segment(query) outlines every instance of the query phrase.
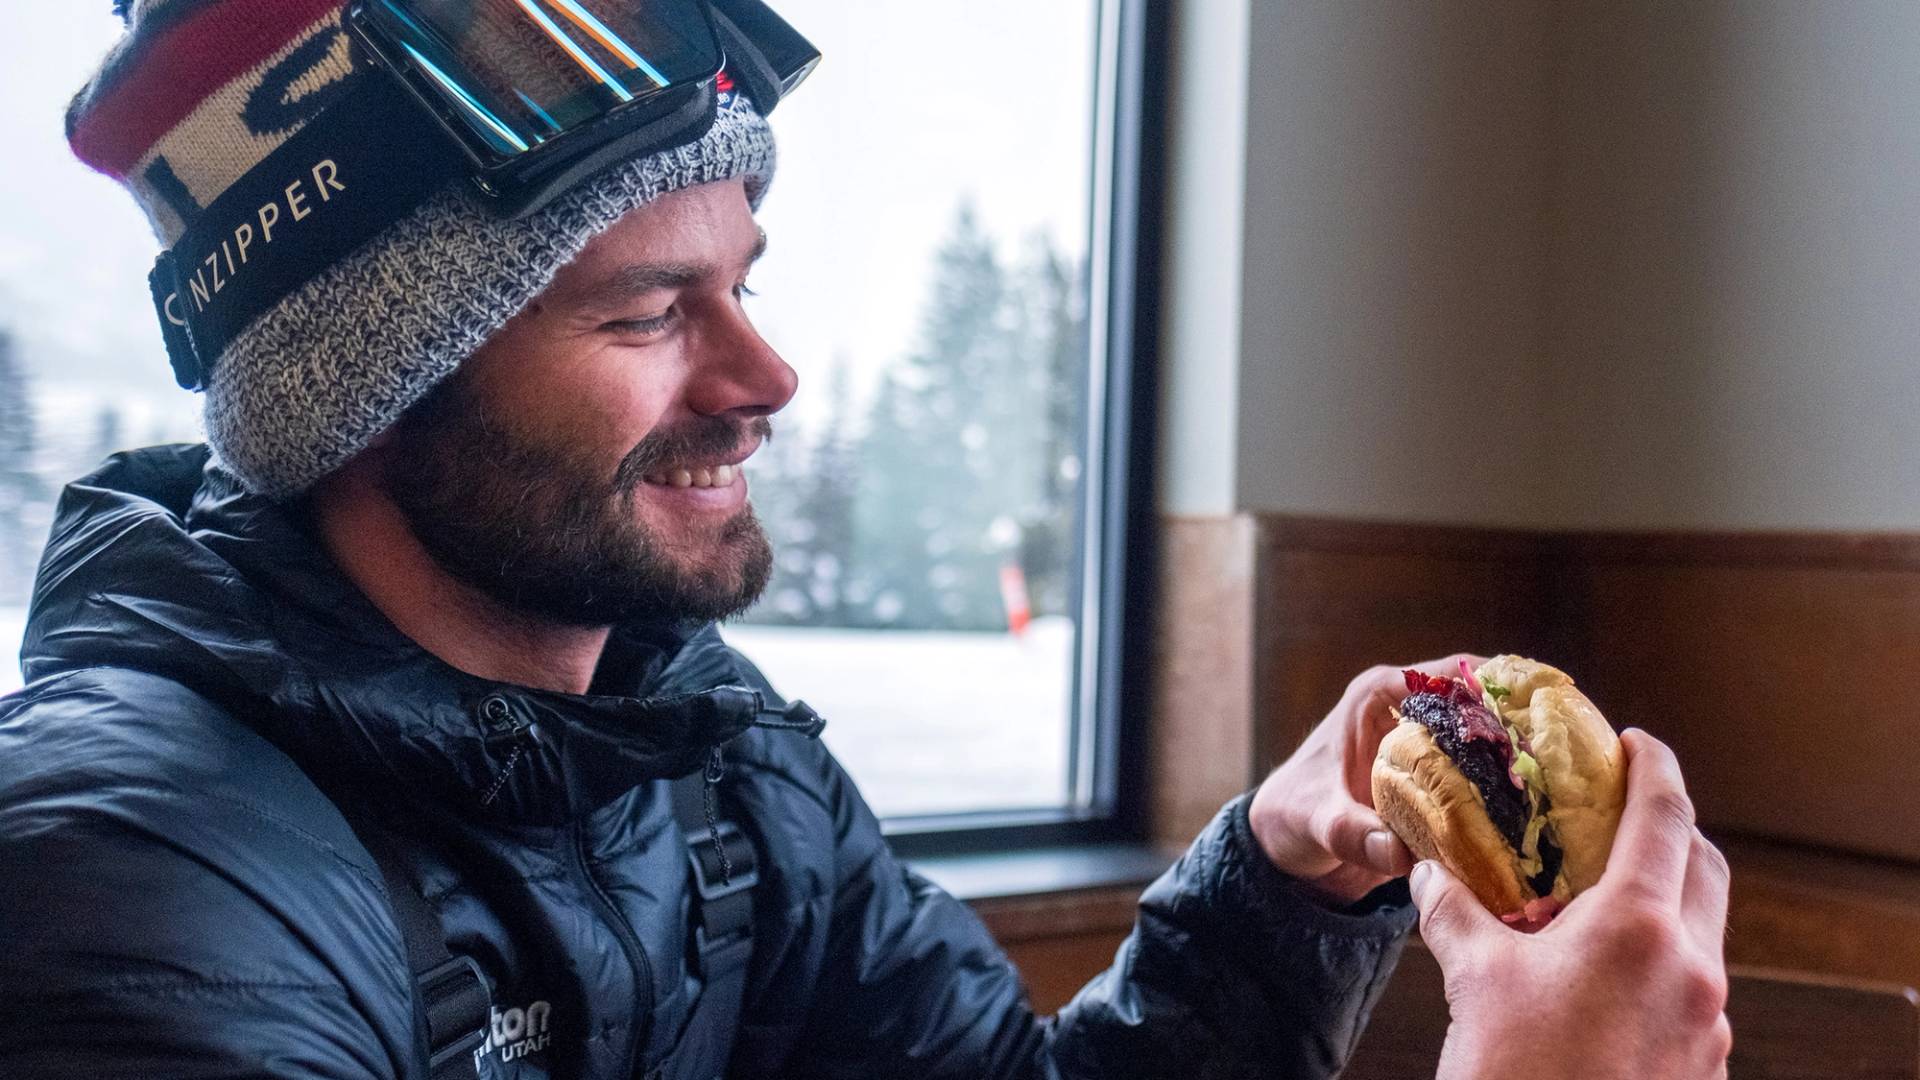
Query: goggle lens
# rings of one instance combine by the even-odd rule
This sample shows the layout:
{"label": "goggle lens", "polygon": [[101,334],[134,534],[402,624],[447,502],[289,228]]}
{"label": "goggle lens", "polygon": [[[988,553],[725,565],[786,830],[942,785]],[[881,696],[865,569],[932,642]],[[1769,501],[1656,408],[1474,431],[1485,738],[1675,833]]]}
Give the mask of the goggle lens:
{"label": "goggle lens", "polygon": [[509,160],[628,103],[711,77],[722,65],[722,54],[703,3],[693,0],[370,0],[367,6],[407,62],[417,70],[416,85],[427,87],[441,100],[444,113],[458,120],[500,161]]}

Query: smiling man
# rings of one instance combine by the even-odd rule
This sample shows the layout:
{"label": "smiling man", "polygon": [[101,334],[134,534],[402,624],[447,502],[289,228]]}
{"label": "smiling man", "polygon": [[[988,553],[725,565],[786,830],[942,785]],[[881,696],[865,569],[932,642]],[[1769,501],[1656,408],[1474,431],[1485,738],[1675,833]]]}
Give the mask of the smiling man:
{"label": "smiling man", "polygon": [[[128,34],[68,116],[75,152],[133,189],[167,248],[151,280],[177,376],[205,392],[209,443],[122,453],[66,490],[42,565],[22,659],[29,684],[0,707],[0,1074],[37,1077],[604,1078],[1112,1078],[1333,1076],[1351,1049],[1415,915],[1399,876],[1410,860],[1365,803],[1368,763],[1405,688],[1391,668],[1364,674],[1295,758],[1220,815],[1142,899],[1138,927],[1111,967],[1053,1019],[1032,1014],[1014,970],[969,910],[898,862],[805,705],[783,700],[715,626],[760,595],[771,560],[743,471],[798,382],[740,305],[763,238],[752,214],[773,173],[767,113],[812,65],[810,49],[753,0],[622,3],[378,0],[345,19],[337,0],[134,0]],[[1473,914],[1443,874],[1422,879],[1431,940],[1463,981],[1451,1054],[1459,1076],[1598,1076],[1584,1050],[1608,1039],[1623,1076],[1707,1075],[1725,1054],[1718,949],[1599,951],[1683,921],[1711,938],[1727,893],[1690,825],[1670,754],[1630,737],[1635,757],[1621,876],[1647,894],[1568,908],[1595,936],[1549,939],[1529,965],[1517,934]],[[1531,1039],[1551,1027],[1558,1057],[1548,1069]]]}
{"label": "smiling man", "polygon": [[552,284],[372,446],[314,487],[318,526],[343,569],[405,634],[454,665],[549,689],[585,692],[611,627],[670,613],[682,620],[710,623],[739,613],[757,600],[770,575],[772,551],[748,501],[745,461],[773,431],[769,419],[795,394],[796,373],[757,335],[741,307],[747,274],[767,243],[752,217],[745,179],[733,178],[669,193],[621,218],[557,274]]}

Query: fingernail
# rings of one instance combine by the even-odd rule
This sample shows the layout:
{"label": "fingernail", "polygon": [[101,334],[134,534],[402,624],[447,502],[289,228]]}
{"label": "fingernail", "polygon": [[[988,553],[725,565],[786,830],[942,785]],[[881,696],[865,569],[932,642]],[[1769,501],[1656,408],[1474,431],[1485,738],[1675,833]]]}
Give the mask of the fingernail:
{"label": "fingernail", "polygon": [[1370,867],[1380,873],[1390,874],[1393,870],[1392,850],[1393,840],[1391,834],[1383,830],[1376,830],[1368,833],[1364,841],[1364,847]]}
{"label": "fingernail", "polygon": [[1417,896],[1421,892],[1424,881],[1431,876],[1432,870],[1430,861],[1423,860],[1416,864],[1411,872],[1409,882],[1411,891]]}

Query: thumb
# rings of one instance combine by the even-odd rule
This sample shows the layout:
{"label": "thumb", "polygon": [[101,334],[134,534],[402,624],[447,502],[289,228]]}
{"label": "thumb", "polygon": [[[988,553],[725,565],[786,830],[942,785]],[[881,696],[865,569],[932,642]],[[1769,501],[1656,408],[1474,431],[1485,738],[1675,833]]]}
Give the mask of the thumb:
{"label": "thumb", "polygon": [[1408,872],[1413,860],[1403,843],[1388,830],[1376,812],[1356,802],[1324,806],[1310,821],[1310,831],[1314,840],[1341,863],[1363,868],[1382,877],[1396,877]]}
{"label": "thumb", "polygon": [[1414,866],[1410,879],[1412,898],[1419,911],[1421,937],[1444,971],[1450,970],[1452,958],[1464,956],[1473,950],[1474,939],[1510,931],[1480,903],[1471,891],[1437,861],[1425,860]]}

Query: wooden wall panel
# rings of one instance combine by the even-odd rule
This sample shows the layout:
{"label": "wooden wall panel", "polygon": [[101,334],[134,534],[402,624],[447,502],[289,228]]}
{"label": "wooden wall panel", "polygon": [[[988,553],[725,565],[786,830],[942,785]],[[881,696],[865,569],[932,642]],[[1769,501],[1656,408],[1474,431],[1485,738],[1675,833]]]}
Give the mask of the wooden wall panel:
{"label": "wooden wall panel", "polygon": [[1578,678],[1617,724],[1643,726],[1675,747],[1703,822],[1713,828],[1920,862],[1920,694],[1920,558],[1903,559],[1898,544],[1788,537],[1700,537],[1695,543],[1631,546],[1616,538],[1573,538],[1557,545],[1556,572],[1575,639]]}
{"label": "wooden wall panel", "polygon": [[1920,635],[1920,537],[1776,535],[1574,535],[1261,517],[1255,577],[1253,675],[1258,753],[1265,765],[1284,757],[1367,663],[1418,660],[1458,649],[1521,652],[1568,669],[1617,726],[1643,726],[1675,746],[1704,824],[1715,829],[1920,862]]}
{"label": "wooden wall panel", "polygon": [[1280,763],[1340,697],[1349,681],[1372,663],[1413,663],[1458,651],[1493,650],[1551,652],[1539,599],[1544,592],[1538,539],[1531,535],[1487,530],[1431,528],[1264,517],[1259,519],[1259,558],[1254,609],[1257,643],[1254,650],[1260,756],[1266,768]]}
{"label": "wooden wall panel", "polygon": [[[1895,984],[1807,976],[1752,966],[1738,954],[1745,927],[1736,919],[1730,950],[1732,985],[1727,1010],[1736,1035],[1729,1080],[1916,1080],[1920,1075],[1920,996]],[[1109,966],[1132,920],[1133,889],[1106,890],[978,902],[975,906],[1022,973],[1035,1008],[1044,1015],[1056,1012],[1091,978]],[[1345,1075],[1354,1080],[1431,1076],[1450,1020],[1439,969],[1429,952],[1417,940],[1410,942]],[[1856,865],[1831,867],[1842,883],[1864,872]],[[1882,926],[1891,933],[1912,933],[1910,910],[1906,922]],[[1827,890],[1825,901],[1851,903],[1846,890]],[[1755,867],[1765,867],[1766,859],[1755,856]],[[1910,956],[1914,948],[1893,942]],[[1797,941],[1797,932],[1776,936]]]}
{"label": "wooden wall panel", "polygon": [[1132,927],[1139,895],[1144,887],[1116,887],[1036,896],[1015,897],[975,901],[972,906],[1020,971],[1035,1010],[1045,1015],[1059,1011],[1088,980],[1112,964],[1118,947]]}
{"label": "wooden wall panel", "polygon": [[1125,937],[1125,932],[1090,933],[1061,935],[1013,943],[1004,946],[1027,987],[1029,1001],[1036,1013],[1051,1016],[1065,1006],[1090,979],[1113,964],[1117,949]]}
{"label": "wooden wall panel", "polygon": [[1920,868],[1898,861],[1873,859],[1734,836],[1716,837],[1733,868],[1726,954],[1729,962],[1881,980],[1920,987]]}
{"label": "wooden wall panel", "polygon": [[1644,726],[1674,746],[1705,828],[1727,847],[1736,873],[1729,958],[1743,962],[1920,984],[1920,788],[1920,633],[1920,536],[1560,534],[1397,525],[1256,516],[1248,670],[1257,773],[1285,757],[1368,663],[1412,661],[1456,650],[1521,652],[1566,668],[1618,726]]}
{"label": "wooden wall panel", "polygon": [[[1818,979],[1755,968],[1733,968],[1726,1011],[1735,1034],[1727,1072],[1728,1080],[1913,1080],[1920,1075],[1920,1015],[1914,992],[1900,987],[1849,980]],[[1410,942],[1344,1076],[1345,1080],[1402,1080],[1434,1075],[1450,1019],[1438,963],[1418,941]]]}

